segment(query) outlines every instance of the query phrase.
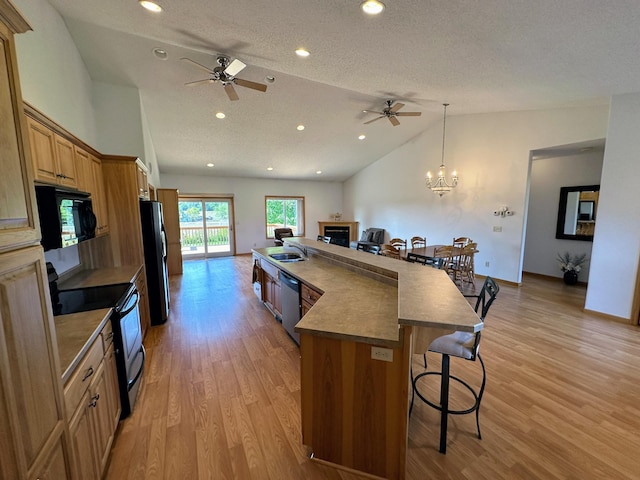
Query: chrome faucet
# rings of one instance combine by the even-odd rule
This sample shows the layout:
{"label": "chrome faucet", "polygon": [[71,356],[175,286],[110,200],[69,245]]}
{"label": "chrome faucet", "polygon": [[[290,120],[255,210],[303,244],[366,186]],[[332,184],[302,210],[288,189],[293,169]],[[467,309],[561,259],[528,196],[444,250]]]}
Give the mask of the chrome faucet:
{"label": "chrome faucet", "polygon": [[306,247],[304,247],[297,243],[287,242],[285,237],[284,242],[286,247],[287,246],[295,248],[300,251],[305,258],[307,257],[307,251]]}

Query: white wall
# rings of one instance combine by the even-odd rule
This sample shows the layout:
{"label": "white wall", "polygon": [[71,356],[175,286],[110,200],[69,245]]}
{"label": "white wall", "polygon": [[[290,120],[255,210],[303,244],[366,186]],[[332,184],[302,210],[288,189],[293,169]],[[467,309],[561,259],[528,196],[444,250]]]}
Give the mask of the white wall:
{"label": "white wall", "polygon": [[[318,235],[318,221],[328,221],[331,214],[342,210],[342,184],[335,182],[312,182],[226,177],[173,175],[161,174],[160,178],[163,188],[177,188],[181,194],[232,194],[234,198],[236,249],[236,253],[248,253],[253,248],[259,248],[273,245],[273,239],[266,240],[265,213],[265,195],[305,196],[305,237],[314,238]],[[345,215],[343,220],[350,220]]]}
{"label": "white wall", "polygon": [[14,0],[15,4],[24,15],[32,27],[33,31],[16,36],[16,47],[20,79],[23,99],[92,147],[97,145],[97,132],[92,99],[92,82],[78,51],[60,15],[45,0]]}
{"label": "white wall", "polygon": [[[555,239],[559,201],[560,188],[568,186],[599,185],[603,161],[603,151],[597,151],[578,155],[533,160],[531,168],[529,205],[527,221],[523,271],[558,277],[563,275],[556,259],[558,254],[568,251],[573,255],[584,253],[591,259],[592,242],[561,239]],[[588,262],[579,274],[579,281],[587,281],[589,274],[590,262]]]}
{"label": "white wall", "polygon": [[585,308],[596,311],[623,318],[630,318],[640,257],[640,146],[638,135],[640,124],[640,93],[612,96],[608,135],[605,152],[598,211],[592,254],[591,270]]}
{"label": "white wall", "polygon": [[[426,235],[428,244],[450,243],[454,236],[468,236],[478,243],[479,252],[475,263],[477,273],[513,282],[521,282],[520,264],[522,251],[530,151],[553,145],[562,145],[606,137],[607,130],[608,106],[497,113],[456,116],[450,107],[447,122],[445,162],[448,170],[458,169],[460,183],[456,189],[441,198],[424,187],[424,176],[427,170],[436,171],[441,158],[442,125],[435,126],[349,179],[344,186],[344,213],[367,226],[381,227],[388,231],[387,236],[406,238],[419,234]],[[508,205],[516,214],[511,217],[494,217],[492,212],[502,205]],[[493,226],[503,228],[501,233],[493,233]]]}

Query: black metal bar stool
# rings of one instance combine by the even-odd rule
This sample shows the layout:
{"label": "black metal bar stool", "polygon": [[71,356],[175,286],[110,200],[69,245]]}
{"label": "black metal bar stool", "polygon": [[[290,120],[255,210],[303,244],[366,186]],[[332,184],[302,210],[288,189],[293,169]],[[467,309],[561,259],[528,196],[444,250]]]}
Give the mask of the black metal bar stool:
{"label": "black metal bar stool", "polygon": [[[416,394],[425,403],[441,412],[440,445],[439,451],[446,454],[446,444],[448,420],[448,415],[462,415],[475,412],[478,438],[481,439],[479,419],[479,412],[486,383],[486,373],[485,366],[479,351],[481,331],[475,333],[458,331],[451,334],[438,337],[429,344],[428,351],[442,354],[442,362],[441,371],[427,371],[426,354],[425,355],[425,371],[413,377],[413,368],[411,373],[412,377],[412,397],[409,415],[412,411]],[[455,376],[450,374],[450,360],[451,356],[473,361],[478,358],[482,368],[482,382],[478,393],[465,381]],[[500,287],[491,277],[487,277],[478,295],[465,295],[465,297],[477,298],[475,310],[483,323],[489,309],[496,297]],[[457,410],[449,410],[449,388],[450,380],[454,380],[464,386],[473,395],[474,401],[473,405],[467,409]],[[416,386],[419,379],[429,375],[441,375],[440,394],[440,404],[436,404],[423,396]]]}

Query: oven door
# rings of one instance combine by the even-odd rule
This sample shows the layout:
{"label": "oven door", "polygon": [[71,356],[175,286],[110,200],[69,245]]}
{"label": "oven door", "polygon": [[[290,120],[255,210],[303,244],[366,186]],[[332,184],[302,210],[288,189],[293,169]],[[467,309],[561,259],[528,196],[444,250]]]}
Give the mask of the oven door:
{"label": "oven door", "polygon": [[122,410],[121,418],[125,418],[132,411],[140,385],[145,361],[145,350],[142,344],[142,332],[140,323],[139,302],[139,294],[133,285],[123,304],[116,309],[112,321],[116,336],[113,340],[119,343],[116,355]]}

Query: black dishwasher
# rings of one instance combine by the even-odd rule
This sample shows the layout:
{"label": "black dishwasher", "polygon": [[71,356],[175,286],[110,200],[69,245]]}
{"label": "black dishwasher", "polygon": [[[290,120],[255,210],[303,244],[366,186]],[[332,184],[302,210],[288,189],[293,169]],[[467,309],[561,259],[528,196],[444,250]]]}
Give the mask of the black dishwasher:
{"label": "black dishwasher", "polygon": [[295,330],[295,325],[300,321],[301,315],[300,292],[300,281],[281,270],[280,269],[281,291],[282,313],[282,324],[289,335],[298,345],[300,336]]}

